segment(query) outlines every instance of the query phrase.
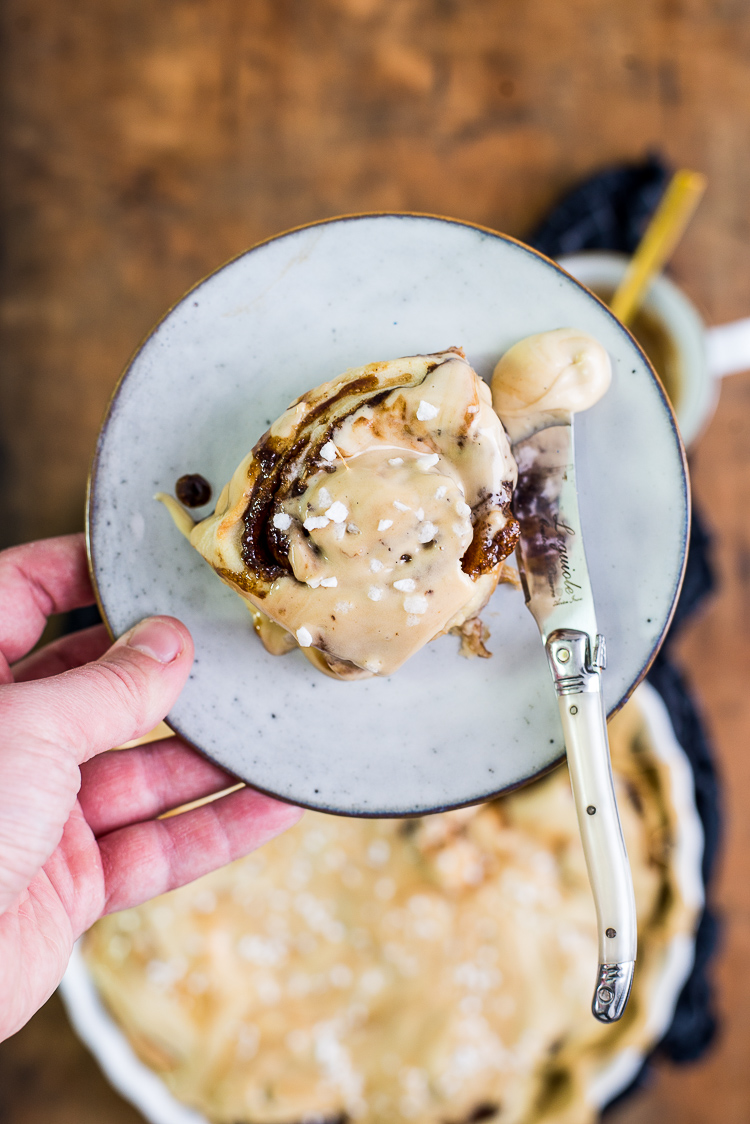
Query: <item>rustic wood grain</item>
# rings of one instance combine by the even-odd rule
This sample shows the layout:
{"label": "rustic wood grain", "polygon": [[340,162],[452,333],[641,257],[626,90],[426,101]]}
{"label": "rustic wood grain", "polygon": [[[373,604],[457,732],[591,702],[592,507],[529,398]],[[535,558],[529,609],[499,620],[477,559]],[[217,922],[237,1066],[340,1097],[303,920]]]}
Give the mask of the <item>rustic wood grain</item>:
{"label": "rustic wood grain", "polygon": [[[0,402],[0,542],[6,544],[81,527],[85,481],[96,432],[114,381],[133,349],[158,316],[198,278],[257,240],[304,221],[357,210],[410,209],[456,215],[522,236],[539,219],[560,191],[605,162],[639,157],[651,149],[709,174],[708,194],[674,262],[673,273],[712,323],[750,314],[750,66],[750,10],[743,0],[566,0],[210,0],[73,0],[6,0],[2,9],[4,122],[0,174],[4,251],[0,276],[0,318],[4,336]],[[717,415],[693,456],[694,491],[716,534],[721,590],[680,642],[681,657],[705,709],[725,783],[728,825],[717,895],[725,918],[724,952],[718,968],[724,1033],[708,1058],[691,1068],[662,1065],[651,1087],[616,1112],[616,1124],[696,1124],[711,1119],[740,1124],[750,1118],[750,879],[750,815],[745,811],[750,783],[748,668],[750,664],[750,375],[726,383]],[[0,1048],[0,1121],[4,1124],[138,1120],[107,1087],[52,1000],[17,1037]]]}

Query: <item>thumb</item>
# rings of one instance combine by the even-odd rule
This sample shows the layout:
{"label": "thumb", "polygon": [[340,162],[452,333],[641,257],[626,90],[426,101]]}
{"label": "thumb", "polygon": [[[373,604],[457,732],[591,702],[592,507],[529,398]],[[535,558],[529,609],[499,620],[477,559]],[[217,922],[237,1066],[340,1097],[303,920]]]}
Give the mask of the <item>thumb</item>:
{"label": "thumb", "polygon": [[80,787],[79,762],[148,731],[167,713],[187,678],[193,658],[193,643],[187,628],[174,618],[156,617],[141,622],[122,637],[97,661],[46,679],[0,686],[0,728],[4,729],[0,750],[0,915],[27,885],[58,845]]}
{"label": "thumb", "polygon": [[167,713],[179,694],[188,676],[194,653],[192,640],[186,627],[176,619],[168,617],[152,617],[141,622],[126,633],[98,660],[47,679],[7,686],[5,717],[10,723],[12,740],[21,745],[27,739],[36,739],[69,751],[79,763],[114,746],[141,736],[153,728]]}

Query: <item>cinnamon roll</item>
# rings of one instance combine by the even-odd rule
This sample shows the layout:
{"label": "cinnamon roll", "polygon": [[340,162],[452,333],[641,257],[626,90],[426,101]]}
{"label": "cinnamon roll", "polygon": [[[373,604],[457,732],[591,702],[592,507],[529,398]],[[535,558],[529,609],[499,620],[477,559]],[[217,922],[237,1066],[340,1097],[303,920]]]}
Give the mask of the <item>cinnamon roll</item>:
{"label": "cinnamon roll", "polygon": [[249,604],[257,632],[269,651],[279,654],[297,645],[322,672],[341,679],[391,674],[428,641],[475,618],[493,592],[520,532],[509,507],[518,473],[503,426],[493,409],[489,387],[476,375],[459,348],[435,354],[413,356],[352,369],[299,397],[258,441],[221,493],[214,513],[198,524],[170,497],[162,496],[191,542],[221,578]]}

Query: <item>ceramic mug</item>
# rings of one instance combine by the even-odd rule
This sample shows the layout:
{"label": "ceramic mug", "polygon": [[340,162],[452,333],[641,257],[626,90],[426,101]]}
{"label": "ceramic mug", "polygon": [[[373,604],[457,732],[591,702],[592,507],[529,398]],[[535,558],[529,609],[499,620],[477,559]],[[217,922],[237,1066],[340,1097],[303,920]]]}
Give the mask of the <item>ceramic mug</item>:
{"label": "ceramic mug", "polygon": [[[694,443],[709,421],[717,404],[721,377],[750,368],[750,318],[714,327],[707,328],[695,307],[681,290],[664,275],[659,275],[651,284],[641,311],[634,321],[631,329],[654,364],[674,407],[684,444],[688,447]],[[606,301],[610,297],[622,278],[630,259],[627,255],[605,251],[588,251],[561,257],[558,262],[565,270]]]}

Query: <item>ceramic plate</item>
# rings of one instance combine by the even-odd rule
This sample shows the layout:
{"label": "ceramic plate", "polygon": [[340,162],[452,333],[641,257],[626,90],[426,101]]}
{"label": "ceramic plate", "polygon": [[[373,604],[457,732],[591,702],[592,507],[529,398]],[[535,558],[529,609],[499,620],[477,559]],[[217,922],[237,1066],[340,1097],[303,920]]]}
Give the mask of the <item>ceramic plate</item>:
{"label": "ceramic plate", "polygon": [[484,800],[546,771],[564,753],[557,706],[539,634],[519,592],[500,587],[483,615],[491,631],[492,660],[461,658],[455,637],[436,639],[390,678],[343,683],[319,674],[298,651],[281,658],[268,655],[252,632],[247,609],[178,533],[154,491],[172,491],[180,474],[200,471],[218,492],[260,435],[296,396],[352,366],[460,345],[479,374],[487,379],[501,353],[525,335],[566,325],[586,330],[599,339],[613,358],[614,383],[602,402],[576,421],[581,513],[600,630],[607,638],[609,664],[603,680],[608,711],[620,705],[645,672],[662,638],[677,596],[685,563],[689,508],[684,456],[669,406],[642,352],[605,307],[556,265],[507,237],[457,221],[414,215],[378,215],[339,219],[292,231],[254,248],[197,285],[160,323],[142,346],[118,386],[100,435],[91,480],[88,520],[92,569],[103,614],[115,635],[150,613],[173,614],[188,624],[196,643],[196,665],[169,718],[170,725],[201,751],[252,785],[296,803],[349,815],[405,815]]}

